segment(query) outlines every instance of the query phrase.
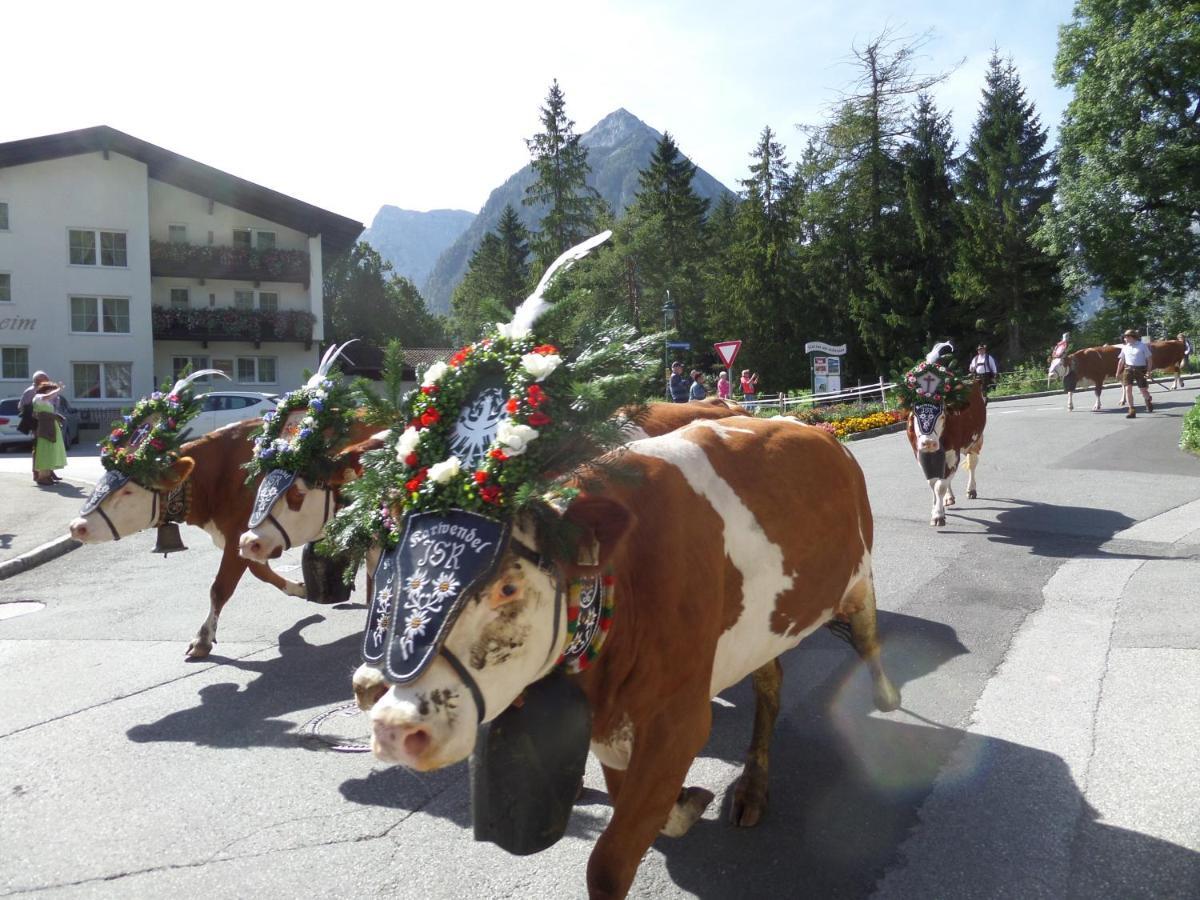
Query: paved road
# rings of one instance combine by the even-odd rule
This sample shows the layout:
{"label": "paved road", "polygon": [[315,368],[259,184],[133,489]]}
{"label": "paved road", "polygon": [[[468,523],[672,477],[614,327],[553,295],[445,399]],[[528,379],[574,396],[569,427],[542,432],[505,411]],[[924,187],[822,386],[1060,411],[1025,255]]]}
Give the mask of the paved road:
{"label": "paved road", "polygon": [[[771,809],[758,829],[726,827],[717,804],[683,840],[659,839],[644,860],[632,893],[638,897],[1200,897],[1200,703],[1200,462],[1177,451],[1180,418],[1197,394],[1194,386],[1162,397],[1161,413],[1128,421],[1119,413],[1066,412],[1059,397],[993,404],[976,502],[961,502],[942,531],[928,527],[929,494],[901,434],[850,444],[866,471],[876,517],[876,562],[887,665],[904,694],[904,708],[887,716],[871,711],[868,680],[846,647],[822,632],[785,659],[786,695],[774,747]],[[383,767],[368,755],[330,749],[366,734],[361,717],[328,715],[346,702],[363,612],[360,594],[344,607],[315,607],[249,580],[227,608],[213,659],[185,664],[182,651],[204,615],[216,554],[201,531],[183,529],[191,550],[167,560],[149,554],[152,534],[81,550],[0,584],[0,602],[39,601],[44,609],[0,621],[0,893],[59,897],[260,896],[579,897],[589,845],[610,814],[594,762],[567,838],[540,856],[518,859],[471,840],[465,767],[423,775]],[[741,686],[715,701],[713,736],[688,779],[721,793],[736,777],[753,718],[750,692]]]}

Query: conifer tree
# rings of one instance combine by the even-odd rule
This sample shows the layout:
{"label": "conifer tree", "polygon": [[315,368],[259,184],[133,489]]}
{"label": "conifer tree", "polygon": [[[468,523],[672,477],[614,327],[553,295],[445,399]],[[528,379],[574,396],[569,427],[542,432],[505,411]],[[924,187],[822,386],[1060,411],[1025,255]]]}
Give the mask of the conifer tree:
{"label": "conifer tree", "polygon": [[539,230],[533,241],[534,250],[543,266],[547,266],[564,251],[594,233],[596,219],[603,205],[598,193],[585,182],[590,170],[587,160],[587,151],[574,131],[575,122],[566,116],[564,93],[554,79],[540,114],[543,131],[526,141],[536,179],[526,190],[524,205],[545,207]]}
{"label": "conifer tree", "polygon": [[1019,362],[1029,350],[1040,349],[1058,333],[1068,317],[1057,257],[1041,248],[1034,240],[1055,189],[1052,154],[1045,149],[1047,137],[1031,101],[1027,100],[1014,65],[992,53],[979,114],[961,165],[960,191],[964,228],[958,265],[954,278],[955,290],[967,319],[975,321],[981,339],[1003,337],[1003,350],[1009,364]]}
{"label": "conifer tree", "polygon": [[529,233],[510,204],[506,204],[496,228],[495,233],[499,241],[499,263],[497,275],[498,281],[496,288],[498,298],[508,310],[514,310],[529,292],[530,271],[529,266]]}

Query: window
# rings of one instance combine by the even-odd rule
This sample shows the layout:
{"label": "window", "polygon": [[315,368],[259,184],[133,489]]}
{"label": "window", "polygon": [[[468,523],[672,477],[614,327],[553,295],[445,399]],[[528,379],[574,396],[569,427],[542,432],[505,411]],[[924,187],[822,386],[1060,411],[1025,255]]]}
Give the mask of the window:
{"label": "window", "polygon": [[233,229],[233,247],[247,250],[251,249],[252,239],[250,229]]}
{"label": "window", "polygon": [[11,274],[0,272],[0,302],[10,302],[12,298],[11,293]]}
{"label": "window", "polygon": [[236,290],[234,293],[234,304],[236,309],[243,310],[252,310],[254,307],[254,291],[248,291]]}
{"label": "window", "polygon": [[168,225],[168,232],[169,242],[173,244],[185,244],[188,242],[187,233],[187,227],[184,225]]}
{"label": "window", "polygon": [[78,399],[132,399],[132,362],[104,362],[102,363],[73,363],[73,394]]}
{"label": "window", "polygon": [[9,230],[9,210],[7,202],[0,202],[0,231]]}
{"label": "window", "polygon": [[[208,356],[177,356],[172,358],[172,381],[177,380],[183,376],[184,372],[195,372],[209,368]],[[207,375],[195,380],[200,383],[208,383],[212,377]]]}
{"label": "window", "polygon": [[274,249],[276,236],[274,232],[266,231],[258,231],[255,233],[256,247],[259,251]]}
{"label": "window", "polygon": [[245,357],[237,359],[237,380],[242,383],[249,383],[272,384],[276,383],[276,359],[267,357]]}
{"label": "window", "polygon": [[0,349],[0,378],[15,380],[25,380],[29,378],[29,365],[28,348],[20,347],[5,347]]}
{"label": "window", "polygon": [[71,308],[71,332],[83,333],[130,334],[130,323],[129,300],[125,298],[114,298],[80,297],[74,296],[70,298]]}
{"label": "window", "polygon": [[232,359],[224,358],[216,358],[212,360],[211,367],[224,373],[232,379],[234,371],[234,364]]}
{"label": "window", "polygon": [[190,304],[189,295],[189,288],[170,288],[170,307],[173,309],[188,309]]}
{"label": "window", "polygon": [[105,267],[127,267],[127,235],[123,232],[83,229],[69,229],[69,262],[73,265],[97,265],[96,245],[100,248],[99,264]]}
{"label": "window", "polygon": [[263,312],[276,312],[278,309],[278,294],[273,292],[259,292],[259,309]]}

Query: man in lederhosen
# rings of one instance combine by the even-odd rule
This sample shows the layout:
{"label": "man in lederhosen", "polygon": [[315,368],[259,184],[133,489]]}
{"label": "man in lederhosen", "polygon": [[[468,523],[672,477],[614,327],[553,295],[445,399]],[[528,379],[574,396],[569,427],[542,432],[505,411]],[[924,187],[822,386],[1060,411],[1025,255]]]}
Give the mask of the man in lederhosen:
{"label": "man in lederhosen", "polygon": [[1127,407],[1127,419],[1136,417],[1133,398],[1133,385],[1139,386],[1143,395],[1148,412],[1153,412],[1153,405],[1148,386],[1148,376],[1152,369],[1151,347],[1140,340],[1140,333],[1134,329],[1127,329],[1123,335],[1123,341],[1118,359],[1117,374],[1123,386],[1123,400]]}

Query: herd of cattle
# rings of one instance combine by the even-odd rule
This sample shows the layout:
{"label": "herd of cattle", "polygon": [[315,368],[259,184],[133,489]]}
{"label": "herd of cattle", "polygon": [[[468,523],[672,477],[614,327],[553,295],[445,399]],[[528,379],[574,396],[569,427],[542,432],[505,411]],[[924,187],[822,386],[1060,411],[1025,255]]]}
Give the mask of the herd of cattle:
{"label": "herd of cattle", "polygon": [[[872,571],[873,521],[862,471],[848,449],[825,431],[787,417],[753,418],[735,404],[715,400],[688,404],[652,404],[635,417],[620,459],[637,477],[601,477],[560,513],[591,539],[591,563],[614,573],[616,606],[603,654],[576,678],[592,709],[592,751],[601,763],[614,811],[589,860],[587,879],[592,896],[625,896],[646,849],[659,833],[679,837],[699,818],[713,794],[682,785],[690,766],[708,739],[712,697],[750,675],[757,705],[751,744],[729,808],[733,824],[754,826],[766,810],[769,741],[780,706],[782,675],[779,657],[824,624],[842,633],[868,665],[878,709],[895,710],[901,698],[881,666]],[[472,754],[478,721],[505,709],[552,669],[567,626],[557,608],[563,580],[579,575],[570,565],[512,554],[452,627],[445,645],[472,670],[470,690],[460,672],[440,658],[414,682],[390,686],[378,669],[362,665],[353,677],[354,696],[371,717],[375,755],[423,771],[456,763]],[[316,541],[340,503],[339,487],[362,472],[365,452],[384,445],[379,426],[356,421],[335,453],[338,474],[320,486],[297,479],[255,528],[246,528],[256,498],[241,469],[251,456],[257,420],[225,427],[184,445],[179,467],[163,484],[128,483],[69,526],[72,537],[89,544],[122,538],[155,525],[155,493],[169,491],[186,477],[193,484],[185,522],[206,530],[223,554],[210,590],[210,612],[186,650],[188,658],[203,658],[213,650],[219,617],[245,570],[292,596],[305,596],[305,587],[272,572],[269,561],[285,549]],[[976,497],[975,473],[986,423],[986,400],[976,384],[965,409],[908,418],[908,438],[934,496],[931,525],[945,525],[945,507],[956,501],[950,484],[960,464],[969,472],[968,498]],[[1099,383],[1115,372],[1115,348],[1095,348],[1069,355],[1063,365],[1068,394],[1085,379]],[[518,520],[516,536],[536,550],[536,537]],[[1179,365],[1155,344],[1155,366]]]}

